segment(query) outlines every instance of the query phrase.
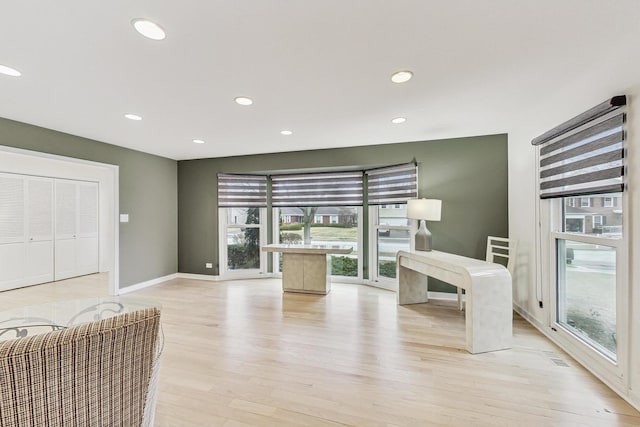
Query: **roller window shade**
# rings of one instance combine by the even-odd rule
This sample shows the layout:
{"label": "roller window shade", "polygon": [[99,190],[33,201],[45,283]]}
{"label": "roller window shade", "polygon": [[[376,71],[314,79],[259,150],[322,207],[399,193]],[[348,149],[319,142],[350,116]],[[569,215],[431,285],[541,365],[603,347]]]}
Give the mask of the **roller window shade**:
{"label": "roller window shade", "polygon": [[534,139],[531,144],[540,145],[540,199],[567,197],[606,193],[620,192],[624,190],[625,161],[626,115],[622,107],[626,104],[626,96],[614,98]]}
{"label": "roller window shade", "polygon": [[409,200],[417,198],[418,193],[417,172],[417,167],[415,163],[406,164],[374,169],[365,171],[368,178],[368,205],[375,205],[405,203]]}
{"label": "roller window shade", "polygon": [[271,182],[272,206],[279,207],[294,206],[299,207],[336,206],[361,206],[363,202],[363,178],[361,170],[353,172],[324,173],[312,174],[286,175],[277,175],[271,176]]}
{"label": "roller window shade", "polygon": [[223,174],[218,174],[218,207],[267,207],[267,177],[259,175],[245,175]]}

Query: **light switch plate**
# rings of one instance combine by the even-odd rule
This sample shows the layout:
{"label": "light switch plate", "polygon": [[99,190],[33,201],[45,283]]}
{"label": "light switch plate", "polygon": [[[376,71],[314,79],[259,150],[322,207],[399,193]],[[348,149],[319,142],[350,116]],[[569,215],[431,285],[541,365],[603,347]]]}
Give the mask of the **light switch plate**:
{"label": "light switch plate", "polygon": [[214,267],[213,266],[212,263],[207,263],[205,264],[206,268],[210,269]]}
{"label": "light switch plate", "polygon": [[129,221],[129,215],[127,214],[120,214],[120,222],[123,223],[128,223]]}

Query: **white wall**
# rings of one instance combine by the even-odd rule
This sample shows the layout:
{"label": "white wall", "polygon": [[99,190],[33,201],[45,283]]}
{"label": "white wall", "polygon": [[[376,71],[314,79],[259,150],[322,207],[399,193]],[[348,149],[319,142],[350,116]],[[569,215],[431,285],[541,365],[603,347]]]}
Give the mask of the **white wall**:
{"label": "white wall", "polygon": [[[529,114],[530,120],[515,127],[509,134],[509,207],[510,237],[517,240],[519,253],[514,280],[514,308],[528,320],[545,332],[551,318],[549,298],[553,289],[553,284],[541,277],[538,271],[540,263],[539,245],[536,244],[536,229],[538,222],[538,204],[536,181],[536,151],[530,142],[536,136],[581,112],[586,110],[614,95],[623,94],[628,95],[628,153],[628,184],[629,212],[624,213],[629,216],[629,227],[625,231],[629,237],[629,260],[628,264],[630,293],[629,304],[630,320],[629,347],[630,351],[629,358],[630,369],[627,386],[614,390],[640,410],[640,146],[640,103],[634,109],[633,100],[640,102],[640,85],[617,92],[610,92],[600,97],[585,97],[583,92],[580,102],[584,104],[577,110],[562,117],[544,117],[540,115]],[[541,290],[544,307],[539,308],[536,293],[537,288]]]}
{"label": "white wall", "polygon": [[117,263],[117,225],[115,216],[117,211],[117,166],[107,165],[103,166],[97,163],[80,161],[76,159],[67,159],[57,156],[40,154],[13,148],[0,146],[0,172],[15,173],[23,175],[27,175],[99,182],[99,265],[100,272],[110,272],[110,289],[112,294],[117,293],[118,286]]}
{"label": "white wall", "polygon": [[630,234],[629,281],[630,293],[630,353],[629,357],[630,363],[630,377],[629,398],[636,407],[640,409],[640,146],[640,104],[634,105],[633,100],[640,102],[640,84],[629,90],[632,102],[629,107],[628,118],[628,135],[629,141],[627,155],[629,195]]}
{"label": "white wall", "polygon": [[536,214],[536,164],[535,149],[530,144],[531,137],[525,132],[520,131],[520,133],[510,133],[508,158],[509,170],[509,236],[518,242],[518,251],[513,280],[514,287],[513,292],[514,303],[517,308],[529,314],[535,320],[544,323],[544,310],[540,309],[537,302],[536,287],[537,267],[536,258],[535,229],[537,221]]}

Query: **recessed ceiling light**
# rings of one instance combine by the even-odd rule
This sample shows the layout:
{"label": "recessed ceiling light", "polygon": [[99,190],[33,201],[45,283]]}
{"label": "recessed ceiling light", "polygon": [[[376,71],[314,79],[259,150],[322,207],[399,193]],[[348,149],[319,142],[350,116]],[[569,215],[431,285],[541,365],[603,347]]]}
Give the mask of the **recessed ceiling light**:
{"label": "recessed ceiling light", "polygon": [[142,120],[142,117],[138,115],[130,113],[126,113],[128,114],[124,114],[124,117],[131,120],[138,121]]}
{"label": "recessed ceiling light", "polygon": [[412,78],[413,74],[411,71],[407,71],[406,70],[402,71],[399,71],[394,73],[391,77],[392,82],[397,83],[404,83],[408,81]]}
{"label": "recessed ceiling light", "polygon": [[141,18],[137,18],[132,20],[132,24],[138,33],[146,37],[153,40],[162,40],[166,38],[166,34],[162,27],[155,23],[151,21]]}
{"label": "recessed ceiling light", "polygon": [[245,106],[248,106],[253,104],[253,100],[247,97],[239,96],[241,97],[236,97],[234,100],[237,104]]}
{"label": "recessed ceiling light", "polygon": [[204,140],[198,139],[193,139],[193,142],[197,144],[204,144],[205,142]]}
{"label": "recessed ceiling light", "polygon": [[0,65],[0,73],[3,74],[13,77],[18,77],[22,75],[21,72],[13,68],[4,65]]}
{"label": "recessed ceiling light", "polygon": [[398,117],[393,119],[390,121],[394,124],[400,124],[406,122],[406,118],[402,117]]}
{"label": "recessed ceiling light", "polygon": [[287,135],[291,135],[294,133],[290,130],[282,130],[280,133],[283,135],[289,136]]}

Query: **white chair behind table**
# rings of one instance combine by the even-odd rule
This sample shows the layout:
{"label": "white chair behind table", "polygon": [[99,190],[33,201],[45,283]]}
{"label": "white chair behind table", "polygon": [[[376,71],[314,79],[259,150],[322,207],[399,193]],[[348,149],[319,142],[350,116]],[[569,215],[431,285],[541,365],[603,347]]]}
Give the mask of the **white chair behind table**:
{"label": "white chair behind table", "polygon": [[[507,271],[508,269],[513,279],[517,245],[515,241],[509,240],[511,239],[492,236],[487,236],[486,259],[487,262],[498,263],[502,265],[506,265]],[[458,298],[458,305],[460,310],[464,309],[462,298],[462,288],[457,288]]]}

